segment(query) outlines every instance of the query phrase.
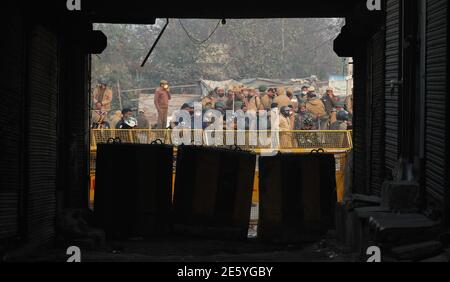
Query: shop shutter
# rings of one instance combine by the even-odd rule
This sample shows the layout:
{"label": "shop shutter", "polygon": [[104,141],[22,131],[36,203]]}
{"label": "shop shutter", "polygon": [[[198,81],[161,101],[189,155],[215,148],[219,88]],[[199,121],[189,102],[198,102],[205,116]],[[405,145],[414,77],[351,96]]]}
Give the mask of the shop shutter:
{"label": "shop shutter", "polygon": [[5,14],[5,24],[0,45],[0,74],[1,78],[0,89],[1,102],[0,105],[0,146],[1,150],[0,165],[0,244],[9,242],[16,239],[19,235],[19,202],[21,186],[21,143],[22,137],[21,130],[21,126],[23,119],[23,111],[24,89],[23,85],[24,53],[24,32],[20,17],[10,14]]}
{"label": "shop shutter", "polygon": [[369,149],[371,154],[370,179],[371,194],[380,196],[382,183],[384,179],[384,117],[383,113],[385,108],[384,101],[384,54],[385,34],[384,29],[375,34],[371,41],[372,48],[371,55],[371,74],[372,72],[371,84],[371,145]]}
{"label": "shop shutter", "polygon": [[385,167],[386,177],[389,178],[397,164],[399,152],[399,92],[397,86],[391,88],[391,81],[400,81],[400,43],[401,39],[400,20],[400,0],[387,0],[386,5],[386,33],[385,56],[385,140]]}
{"label": "shop shutter", "polygon": [[352,189],[352,192],[356,193],[367,194],[368,192],[368,175],[369,169],[368,162],[369,156],[368,149],[368,145],[370,135],[368,133],[369,126],[368,125],[368,105],[367,101],[368,99],[366,83],[367,75],[367,54],[365,53],[355,58],[354,63],[354,101],[353,130],[353,135],[354,143],[353,141],[354,162],[353,167],[354,181]]}
{"label": "shop shutter", "polygon": [[446,131],[449,127],[446,123],[446,102],[448,105],[448,68],[448,29],[448,0],[427,0],[427,16],[426,45],[426,113],[425,124],[426,128],[425,141],[425,182],[427,194],[431,200],[443,203],[448,187],[446,187],[448,176],[448,167],[446,164],[446,157],[448,153],[445,148],[446,140]]}
{"label": "shop shutter", "polygon": [[57,97],[58,45],[56,34],[42,26],[36,26],[31,30],[30,39],[28,80],[29,90],[27,101],[27,125],[26,140],[28,149],[26,153],[27,183],[25,199],[25,203],[27,218],[27,229],[28,239],[30,243],[42,244],[50,241],[54,238],[55,228],[56,198],[57,128]]}

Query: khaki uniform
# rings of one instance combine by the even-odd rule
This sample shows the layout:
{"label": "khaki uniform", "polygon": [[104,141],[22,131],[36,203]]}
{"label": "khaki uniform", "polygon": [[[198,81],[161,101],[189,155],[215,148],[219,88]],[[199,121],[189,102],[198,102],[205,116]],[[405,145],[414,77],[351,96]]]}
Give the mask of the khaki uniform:
{"label": "khaki uniform", "polygon": [[282,94],[276,97],[273,102],[278,104],[278,109],[282,109],[280,108],[287,106],[292,106],[292,103],[290,98],[284,93],[282,93]]}
{"label": "khaki uniform", "polygon": [[264,110],[264,108],[261,102],[261,100],[258,96],[254,96],[248,101],[247,105],[247,109],[250,111],[254,111],[256,112],[260,110]]}
{"label": "khaki uniform", "polygon": [[264,109],[266,110],[270,110],[271,108],[271,106],[274,102],[274,98],[273,98],[266,94],[267,95],[265,95],[261,98],[261,102]]}
{"label": "khaki uniform", "polygon": [[332,124],[336,122],[337,120],[337,113],[336,111],[332,111],[330,115],[330,124]]}
{"label": "khaki uniform", "polygon": [[97,129],[106,128],[107,122],[108,124],[107,116],[107,112],[103,111],[95,110],[91,112],[91,119],[92,123],[91,127]]}
{"label": "khaki uniform", "polygon": [[158,118],[157,123],[158,129],[165,129],[167,125],[168,109],[169,108],[160,108],[156,111],[158,111]]}
{"label": "khaki uniform", "polygon": [[166,128],[167,124],[167,118],[168,112],[169,100],[171,100],[171,96],[169,92],[160,86],[159,88],[157,88],[155,92],[154,103],[156,107],[158,114],[158,123],[157,128],[162,129]]}
{"label": "khaki uniform", "polygon": [[111,89],[109,88],[107,88],[103,90],[98,87],[96,87],[93,92],[93,95],[94,105],[98,102],[102,103],[102,111],[106,111],[107,112],[111,110],[111,106],[112,98],[113,94]]}
{"label": "khaki uniform", "polygon": [[328,130],[329,126],[329,117],[326,111],[325,106],[322,101],[318,98],[314,98],[307,101],[306,106],[307,110],[311,112],[311,113],[314,117],[318,118],[319,126],[319,130]]}
{"label": "khaki uniform", "polygon": [[290,132],[293,128],[290,117],[286,117],[282,115],[280,115],[279,119],[279,126],[280,134],[279,132],[280,144],[280,148],[283,149],[288,149],[293,148],[293,137],[291,132]]}
{"label": "khaki uniform", "polygon": [[306,104],[306,107],[309,112],[316,117],[320,117],[327,116],[327,113],[325,107],[323,103],[320,99],[316,98],[314,98],[309,100],[308,100]]}

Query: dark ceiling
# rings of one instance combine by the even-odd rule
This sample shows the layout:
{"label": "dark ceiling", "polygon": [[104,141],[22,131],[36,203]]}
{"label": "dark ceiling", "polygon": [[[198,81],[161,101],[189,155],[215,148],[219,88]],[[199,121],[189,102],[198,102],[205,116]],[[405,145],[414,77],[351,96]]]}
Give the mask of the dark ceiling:
{"label": "dark ceiling", "polygon": [[29,9],[31,17],[46,17],[66,15],[76,13],[88,17],[92,22],[121,23],[152,24],[156,18],[275,18],[306,18],[329,17],[347,17],[355,13],[366,13],[366,0],[333,0],[261,1],[184,1],[180,2],[169,1],[132,0],[122,1],[100,0],[81,0],[82,12],[68,12],[66,6],[66,0],[55,0],[50,2],[34,1],[34,5],[25,4],[24,8]]}

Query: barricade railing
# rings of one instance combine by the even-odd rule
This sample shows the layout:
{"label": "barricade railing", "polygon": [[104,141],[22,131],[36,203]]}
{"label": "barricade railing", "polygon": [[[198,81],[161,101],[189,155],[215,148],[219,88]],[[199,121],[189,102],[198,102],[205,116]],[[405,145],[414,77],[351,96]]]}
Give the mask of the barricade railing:
{"label": "barricade railing", "polygon": [[[91,132],[91,146],[90,163],[91,179],[95,179],[96,149],[98,143],[107,143],[110,138],[119,138],[122,143],[145,144],[149,144],[159,139],[162,143],[175,146],[175,155],[177,146],[182,144],[187,145],[192,144],[199,145],[221,147],[238,147],[244,150],[252,151],[258,154],[282,152],[283,153],[309,153],[313,150],[322,149],[326,152],[334,154],[336,161],[336,176],[338,195],[338,200],[341,201],[343,196],[345,185],[344,181],[346,170],[348,152],[352,150],[353,146],[352,139],[352,131],[253,131],[225,130],[221,131],[203,130],[181,129],[133,129],[129,130],[119,129],[93,129]],[[257,171],[256,173],[254,195],[254,202],[258,202],[257,180],[259,176]]]}
{"label": "barricade railing", "polygon": [[351,131],[274,131],[252,130],[241,131],[239,130],[225,130],[221,131],[205,130],[177,129],[172,130],[166,129],[134,129],[130,130],[114,129],[95,129],[91,131],[91,150],[95,150],[98,143],[105,143],[111,138],[120,138],[121,143],[149,144],[158,139],[164,143],[173,145],[190,144],[221,147],[232,146],[238,146],[245,150],[252,150],[258,152],[262,150],[271,150],[306,151],[320,148],[326,151],[347,151],[352,149],[352,138]]}

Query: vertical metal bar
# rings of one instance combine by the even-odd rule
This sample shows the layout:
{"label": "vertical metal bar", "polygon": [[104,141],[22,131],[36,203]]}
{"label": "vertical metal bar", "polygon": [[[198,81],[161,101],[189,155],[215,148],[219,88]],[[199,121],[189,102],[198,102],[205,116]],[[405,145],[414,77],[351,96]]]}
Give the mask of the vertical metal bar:
{"label": "vertical metal bar", "polygon": [[118,79],[117,84],[118,95],[120,110],[123,110],[122,100],[121,97],[121,93],[120,82]]}

